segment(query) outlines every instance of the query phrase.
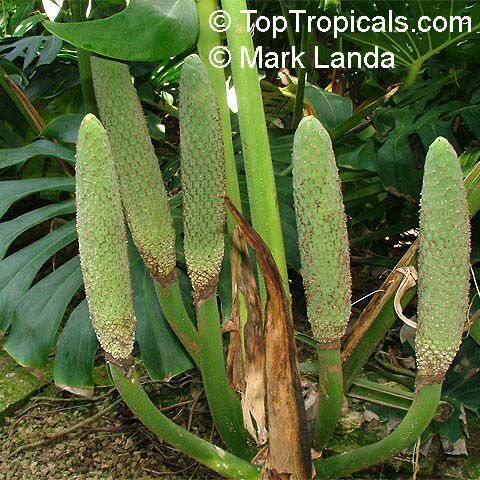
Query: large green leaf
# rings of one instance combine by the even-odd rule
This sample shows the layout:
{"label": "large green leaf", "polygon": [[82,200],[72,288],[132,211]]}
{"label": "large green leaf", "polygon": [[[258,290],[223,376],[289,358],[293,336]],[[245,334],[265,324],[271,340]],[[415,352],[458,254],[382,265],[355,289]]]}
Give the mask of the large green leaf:
{"label": "large green leaf", "polygon": [[57,139],[57,140],[68,143],[76,143],[80,125],[83,119],[83,115],[79,114],[65,114],[56,117],[48,123],[42,132],[44,136]]}
{"label": "large green leaf", "polygon": [[122,11],[105,19],[96,20],[88,22],[63,24],[45,21],[44,25],[50,32],[78,47],[117,59],[136,61],[156,61],[169,58],[187,50],[194,45],[198,32],[198,21],[197,12],[194,0],[131,0],[128,6]]}
{"label": "large green leaf", "polygon": [[[411,71],[411,82],[415,79],[416,74],[424,62],[447,47],[458,44],[462,40],[480,30],[480,4],[475,0],[412,0],[403,2],[390,0],[368,1],[348,0],[342,3],[342,7],[345,12],[354,11],[357,18],[361,15],[365,15],[371,18],[380,16],[388,20],[390,11],[394,17],[403,16],[408,19],[409,28],[405,33],[395,32],[345,32],[343,35],[356,43],[369,47],[377,46],[384,51],[394,52],[396,65],[402,65]],[[472,21],[472,31],[468,32],[466,28],[461,32],[448,29],[444,32],[432,31],[423,34],[418,27],[419,19],[423,16],[428,17],[432,20],[439,16],[448,19],[455,16],[470,16]]]}
{"label": "large green leaf", "polygon": [[418,201],[420,193],[424,158],[416,158],[410,143],[417,137],[424,151],[427,151],[432,142],[440,135],[446,138],[455,146],[456,140],[452,130],[452,123],[459,105],[456,101],[438,106],[432,106],[424,112],[419,111],[415,108],[409,106],[399,109],[381,110],[375,119],[375,123],[380,132],[389,123],[393,126],[385,137],[383,144],[378,150],[375,160],[376,165],[375,169],[387,190],[413,201]]}
{"label": "large green leaf", "polygon": [[76,238],[75,221],[70,221],[37,241],[9,256],[0,262],[0,331],[5,332],[12,322],[17,305],[29,288],[38,272],[44,263],[53,255],[67,245],[73,242]]}
{"label": "large green leaf", "polygon": [[0,168],[4,168],[24,162],[36,156],[46,156],[60,158],[69,162],[70,163],[74,163],[74,152],[63,146],[47,140],[39,140],[23,147],[10,149],[0,149]]}
{"label": "large green leaf", "polygon": [[72,298],[82,285],[79,256],[70,260],[40,281],[23,296],[16,309],[11,331],[7,338],[4,348],[19,364],[30,368],[41,368],[45,367],[59,326],[65,311]]}
{"label": "large green leaf", "polygon": [[93,376],[93,369],[96,355],[99,345],[90,320],[88,306],[86,300],[83,300],[75,309],[69,317],[56,345],[56,353],[54,365],[54,378],[56,385],[69,391],[86,396],[90,396],[93,392],[94,385]]}
{"label": "large green leaf", "polygon": [[193,367],[193,363],[177,338],[171,330],[164,316],[158,301],[152,279],[137,251],[132,246],[131,251],[131,266],[135,311],[137,320],[136,337],[139,344],[143,361],[150,377],[155,380],[163,380],[168,379]]}
{"label": "large green leaf", "polygon": [[350,98],[338,95],[307,83],[305,89],[305,98],[311,105],[315,113],[315,115],[328,130],[332,130],[353,115],[353,109],[352,102]]}
{"label": "large green leaf", "polygon": [[21,234],[30,228],[56,216],[72,214],[75,212],[75,204],[74,200],[66,200],[66,201],[53,204],[26,213],[6,222],[0,223],[0,261],[4,257],[11,243]]}
{"label": "large green leaf", "polygon": [[45,178],[26,180],[18,180],[4,181],[0,182],[0,217],[2,217],[14,202],[32,194],[47,191],[60,191],[71,192],[75,190],[75,182],[74,178],[57,177],[59,178]]}
{"label": "large green leaf", "polygon": [[337,153],[338,164],[343,167],[351,169],[360,170],[377,171],[377,166],[375,162],[375,154],[373,142],[365,142],[367,143],[362,143],[357,147],[348,146],[348,148],[340,148]]}

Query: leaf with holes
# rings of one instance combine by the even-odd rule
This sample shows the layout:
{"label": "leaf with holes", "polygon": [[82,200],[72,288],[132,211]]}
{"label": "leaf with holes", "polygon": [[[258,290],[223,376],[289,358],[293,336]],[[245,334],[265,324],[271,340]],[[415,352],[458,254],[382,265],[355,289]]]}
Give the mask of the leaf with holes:
{"label": "leaf with holes", "polygon": [[[424,62],[450,46],[458,45],[461,41],[473,36],[480,28],[480,6],[476,0],[431,0],[427,2],[420,0],[414,0],[406,2],[400,2],[389,0],[382,0],[374,2],[348,0],[342,3],[343,11],[348,12],[353,9],[356,18],[364,14],[370,18],[379,16],[386,20],[392,17],[396,26],[400,20],[409,27],[403,32],[397,31],[393,32],[382,31],[354,32],[350,31],[343,33],[345,37],[354,42],[369,49],[377,45],[380,50],[393,52],[396,64],[408,68],[407,86],[411,86]],[[443,31],[433,31],[432,21],[437,18],[442,18],[446,20],[445,26],[443,20],[439,26]],[[459,16],[471,20],[471,29],[463,22],[460,27]],[[422,32],[420,27],[425,28],[430,27],[430,32]],[[450,21],[454,22],[453,26],[448,25]],[[421,26],[419,23],[423,16]],[[403,31],[403,26],[399,25]]]}

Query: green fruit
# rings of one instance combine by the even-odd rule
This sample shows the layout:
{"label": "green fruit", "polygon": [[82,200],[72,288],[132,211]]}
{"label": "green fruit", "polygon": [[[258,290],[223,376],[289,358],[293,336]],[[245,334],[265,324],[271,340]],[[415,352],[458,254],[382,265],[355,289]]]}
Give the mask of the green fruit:
{"label": "green fruit", "polygon": [[108,134],[114,156],[115,166],[119,180],[122,201],[134,241],[141,254],[143,259],[156,279],[166,281],[174,277],[176,261],[175,234],[165,187],[140,103],[131,79],[127,65],[117,62],[91,57],[92,72],[95,91],[99,112]]}
{"label": "green fruit", "polygon": [[419,377],[442,377],[448,369],[460,345],[463,331],[467,317],[469,286],[470,231],[468,209],[462,171],[455,151],[445,138],[438,138],[431,146],[427,155],[423,182],[420,217],[420,237],[418,267],[419,278],[418,285],[418,328],[416,338],[416,352]]}
{"label": "green fruit", "polygon": [[351,284],[348,236],[340,182],[330,137],[319,121],[313,117],[306,117],[301,121],[295,134],[293,153],[293,187],[303,276],[307,301],[307,311],[315,339],[322,344],[338,342],[344,335],[351,311]]}
{"label": "green fruit", "polygon": [[87,115],[82,122],[78,135],[77,148],[76,179],[77,226],[82,272],[90,314],[95,332],[103,349],[115,359],[119,360],[128,358],[132,351],[134,339],[135,321],[130,279],[125,227],[119,191],[113,163],[113,157],[106,132],[97,118],[92,115]]}
{"label": "green fruit", "polygon": [[186,59],[182,70],[180,88],[180,116],[181,173],[184,215],[185,241],[184,247],[187,267],[196,298],[207,298],[215,291],[224,253],[225,191],[225,164],[222,132],[216,96],[205,66],[197,55],[191,55]]}

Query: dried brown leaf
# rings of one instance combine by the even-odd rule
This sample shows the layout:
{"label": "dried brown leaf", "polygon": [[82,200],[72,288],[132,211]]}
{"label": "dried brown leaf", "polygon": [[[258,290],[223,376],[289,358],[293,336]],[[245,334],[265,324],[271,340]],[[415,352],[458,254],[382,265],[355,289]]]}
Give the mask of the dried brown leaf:
{"label": "dried brown leaf", "polygon": [[404,275],[399,269],[404,268],[410,265],[414,258],[418,248],[418,241],[415,241],[397,264],[394,270],[388,276],[372,299],[354,324],[349,334],[344,343],[342,350],[342,363],[345,364],[369,329],[373,324],[380,313],[389,300],[393,296],[404,279]]}
{"label": "dried brown leaf", "polygon": [[264,278],[267,295],[265,311],[266,373],[266,397],[269,438],[269,450],[266,468],[270,479],[306,480],[311,478],[312,467],[305,408],[300,380],[290,304],[280,274],[270,251],[256,231],[250,226],[227,196],[226,203],[246,239],[256,254],[258,262]]}
{"label": "dried brown leaf", "polygon": [[[227,361],[232,384],[241,392],[241,400],[244,418],[245,426],[259,446],[264,444],[268,438],[266,423],[265,400],[265,341],[260,297],[246,243],[241,231],[237,228],[234,233],[233,243],[234,247],[232,258],[232,279],[234,302],[232,321],[237,326],[237,333],[233,336],[234,343],[229,350],[229,357]],[[246,320],[243,331],[244,347],[244,358],[241,343],[239,319],[240,295],[242,296],[246,311]],[[239,383],[243,383],[239,389]]]}

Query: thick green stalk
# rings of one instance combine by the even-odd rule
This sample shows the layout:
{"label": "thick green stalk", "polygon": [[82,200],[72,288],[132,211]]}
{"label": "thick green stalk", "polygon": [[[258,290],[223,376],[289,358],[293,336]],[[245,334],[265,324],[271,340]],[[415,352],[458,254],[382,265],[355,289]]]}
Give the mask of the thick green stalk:
{"label": "thick green stalk", "polygon": [[324,449],[334,431],[342,412],[343,400],[343,387],[342,370],[340,349],[332,349],[318,348],[319,374],[318,408],[317,412],[316,429],[314,439],[314,445],[316,450],[320,452]]}
{"label": "thick green stalk", "polygon": [[[93,54],[89,51],[78,48],[77,51],[77,57],[81,86],[82,94],[85,111],[85,113],[90,113],[97,114],[97,109],[93,84],[91,66],[90,60]],[[75,22],[80,22],[85,21],[86,17],[85,15],[88,2],[81,0],[70,0],[70,5],[72,16],[72,20]]]}
{"label": "thick green stalk", "polygon": [[420,386],[417,391],[413,402],[405,417],[399,425],[390,435],[376,443],[348,452],[315,462],[316,479],[340,478],[382,462],[410,447],[414,444],[428,426],[436,413],[441,393],[441,383],[434,383]]}
{"label": "thick green stalk", "polygon": [[92,113],[97,114],[97,108],[93,86],[91,66],[90,60],[93,55],[91,52],[82,49],[78,49],[77,53],[78,65],[80,77],[84,108],[86,113]]}
{"label": "thick green stalk", "polygon": [[174,282],[164,285],[159,282],[155,282],[156,293],[163,312],[169,324],[198,367],[200,364],[198,334],[186,310],[182,297],[178,280]]}
{"label": "thick green stalk", "polygon": [[[306,67],[299,67],[297,75],[297,85],[296,92],[294,109],[292,121],[292,129],[295,131],[303,116],[304,100],[305,93],[306,73]],[[301,41],[301,52],[307,52],[308,46],[308,30],[306,26],[303,26],[302,30]],[[308,58],[308,54],[304,56]]]}
{"label": "thick green stalk", "polygon": [[[241,134],[251,216],[253,225],[268,246],[274,258],[284,283],[285,291],[289,291],[284,245],[269,143],[258,73],[256,66],[251,68],[247,65],[242,65],[242,58],[241,49],[245,48],[249,56],[253,59],[253,42],[250,33],[247,29],[246,16],[239,13],[247,8],[245,0],[222,0],[222,6],[231,16],[232,24],[227,33],[228,44],[230,51],[232,72],[236,90],[238,105],[238,114]],[[264,289],[262,285],[261,291],[265,300]]]}
{"label": "thick green stalk", "polygon": [[249,438],[244,427],[239,400],[235,393],[228,384],[226,373],[221,330],[216,295],[216,294],[197,305],[197,317],[200,349],[201,369],[203,382],[212,417],[222,439],[233,453],[243,458],[250,458],[255,454],[248,444]]}
{"label": "thick green stalk", "polygon": [[226,478],[235,479],[255,480],[260,479],[260,470],[255,466],[194,435],[185,429],[177,425],[160,412],[151,401],[141,385],[139,380],[135,373],[128,378],[119,367],[111,364],[110,369],[114,382],[122,398],[138,419],[148,428],[157,435],[159,439],[168,443],[183,453],[193,458]]}

